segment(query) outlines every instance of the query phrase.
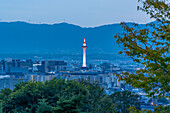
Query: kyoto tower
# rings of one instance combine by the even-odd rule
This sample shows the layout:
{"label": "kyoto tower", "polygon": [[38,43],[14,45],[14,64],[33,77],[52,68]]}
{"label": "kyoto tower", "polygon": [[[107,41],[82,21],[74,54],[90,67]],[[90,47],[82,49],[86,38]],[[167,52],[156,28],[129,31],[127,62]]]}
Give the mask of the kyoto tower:
{"label": "kyoto tower", "polygon": [[86,45],[85,39],[84,37],[84,42],[82,47],[83,49],[83,63],[82,68],[87,68],[86,63],[86,50],[88,47]]}

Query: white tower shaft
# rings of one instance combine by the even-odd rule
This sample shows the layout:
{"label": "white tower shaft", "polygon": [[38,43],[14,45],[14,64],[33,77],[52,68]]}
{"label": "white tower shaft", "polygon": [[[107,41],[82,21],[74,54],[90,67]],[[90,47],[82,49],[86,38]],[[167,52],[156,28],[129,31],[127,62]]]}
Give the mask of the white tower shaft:
{"label": "white tower shaft", "polygon": [[86,51],[87,47],[86,44],[85,39],[84,37],[84,42],[82,47],[83,49],[83,63],[82,67],[87,67],[86,64]]}
{"label": "white tower shaft", "polygon": [[86,67],[86,48],[83,48],[83,66],[81,67]]}

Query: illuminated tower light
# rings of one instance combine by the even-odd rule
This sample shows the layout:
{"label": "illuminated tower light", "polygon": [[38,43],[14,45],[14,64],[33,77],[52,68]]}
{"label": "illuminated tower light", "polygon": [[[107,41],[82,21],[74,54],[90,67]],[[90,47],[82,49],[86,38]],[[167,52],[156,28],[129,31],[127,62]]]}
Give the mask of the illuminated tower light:
{"label": "illuminated tower light", "polygon": [[82,47],[83,49],[83,63],[82,67],[87,67],[86,64],[86,50],[88,47],[86,45],[85,39],[84,37],[84,42]]}

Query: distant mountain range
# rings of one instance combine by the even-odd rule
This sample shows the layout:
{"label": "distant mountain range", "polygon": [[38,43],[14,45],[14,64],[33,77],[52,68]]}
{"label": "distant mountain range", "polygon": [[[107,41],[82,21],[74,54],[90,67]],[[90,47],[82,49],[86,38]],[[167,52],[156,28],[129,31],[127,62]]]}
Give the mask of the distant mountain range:
{"label": "distant mountain range", "polygon": [[86,38],[86,42],[88,47],[87,51],[90,55],[90,53],[96,54],[111,53],[118,53],[119,50],[121,50],[116,42],[116,39],[114,39],[114,35],[119,32],[120,33],[124,32],[123,31],[122,26],[119,24],[115,24],[107,25],[91,28],[83,28],[79,26],[66,23],[62,23],[50,25],[46,24],[32,24],[24,22],[0,22],[0,54],[54,54],[78,54],[82,53],[82,49],[81,47],[83,43],[83,39]]}

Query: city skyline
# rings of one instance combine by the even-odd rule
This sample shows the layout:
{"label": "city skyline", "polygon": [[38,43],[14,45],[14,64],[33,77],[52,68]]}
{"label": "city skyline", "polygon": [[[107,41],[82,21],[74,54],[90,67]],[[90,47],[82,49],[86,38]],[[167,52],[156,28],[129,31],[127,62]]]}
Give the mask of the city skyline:
{"label": "city skyline", "polygon": [[0,35],[1,39],[0,50],[0,113],[11,113],[15,112],[20,113],[75,113],[79,112],[88,113],[129,113],[133,112],[152,113],[159,112],[170,113],[170,51],[170,17],[169,13],[170,9],[170,4],[169,0],[0,0]]}

